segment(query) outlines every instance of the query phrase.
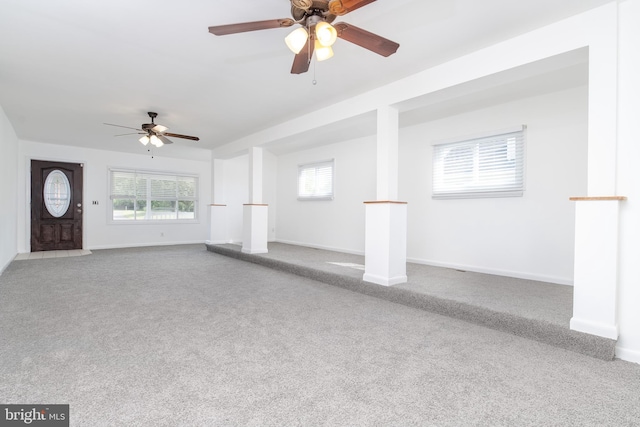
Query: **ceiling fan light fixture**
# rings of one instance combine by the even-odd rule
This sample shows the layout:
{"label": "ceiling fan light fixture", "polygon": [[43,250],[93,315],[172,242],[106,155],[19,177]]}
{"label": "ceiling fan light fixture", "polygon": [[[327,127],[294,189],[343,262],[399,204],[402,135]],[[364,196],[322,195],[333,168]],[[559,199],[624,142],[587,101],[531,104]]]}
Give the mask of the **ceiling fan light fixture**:
{"label": "ceiling fan light fixture", "polygon": [[332,25],[325,21],[321,21],[316,24],[315,28],[316,40],[324,47],[330,47],[336,42],[337,38],[337,31]]}
{"label": "ceiling fan light fixture", "polygon": [[155,132],[160,133],[162,133],[169,129],[165,126],[157,124],[151,129]]}
{"label": "ceiling fan light fixture", "polygon": [[302,49],[305,45],[309,37],[308,33],[304,27],[300,27],[293,31],[285,38],[285,42],[287,46],[294,54],[298,54]]}
{"label": "ceiling fan light fixture", "polygon": [[322,46],[319,41],[316,40],[315,45],[315,52],[317,61],[323,61],[331,58],[334,54],[332,47],[328,46]]}
{"label": "ceiling fan light fixture", "polygon": [[150,139],[148,135],[143,135],[139,140],[139,142],[146,146],[150,141]]}
{"label": "ceiling fan light fixture", "polygon": [[163,143],[156,135],[152,135],[150,138],[150,140],[151,144],[159,148],[160,147],[164,145]]}

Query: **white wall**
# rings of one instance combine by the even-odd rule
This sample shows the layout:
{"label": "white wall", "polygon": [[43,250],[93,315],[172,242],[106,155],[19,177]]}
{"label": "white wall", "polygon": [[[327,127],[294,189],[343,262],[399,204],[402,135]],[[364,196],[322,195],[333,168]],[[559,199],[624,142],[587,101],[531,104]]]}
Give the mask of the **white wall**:
{"label": "white wall", "polygon": [[[572,283],[574,243],[574,206],[568,197],[586,194],[587,178],[587,87],[572,89],[524,99],[434,121],[400,130],[400,200],[408,202],[408,261],[566,284]],[[525,148],[526,152],[526,189],[522,197],[480,199],[434,200],[430,197],[432,177],[432,144],[441,141],[510,127],[527,124]]]}
{"label": "white wall", "polygon": [[18,202],[17,191],[17,172],[18,146],[19,142],[15,132],[4,111],[0,105],[0,200],[2,200],[4,205],[0,212],[0,274],[5,268],[11,262],[17,253],[17,222],[18,210],[16,206]]}
{"label": "white wall", "polygon": [[[243,205],[249,202],[249,163],[248,155],[241,155],[227,160],[216,160],[217,164],[223,163],[222,184],[221,191],[224,195],[218,203],[226,205],[226,234],[228,242],[241,243],[243,234]],[[264,149],[263,154],[262,198],[261,203],[268,204],[268,241],[274,241],[276,232],[277,190],[276,180],[278,165],[278,157]]]}
{"label": "white wall", "polygon": [[[359,254],[364,253],[364,226],[365,212],[363,202],[376,199],[376,177],[375,136],[333,144],[279,156],[278,160],[277,197],[278,212],[276,226],[276,237],[278,241]],[[297,182],[298,164],[335,159],[334,201],[297,201]]]}
{"label": "white wall", "polygon": [[[587,161],[587,87],[580,87],[507,103],[401,129],[399,160],[399,200],[408,202],[408,257],[410,261],[566,284],[573,283],[574,206],[568,197],[586,194]],[[278,159],[278,212],[276,237],[278,241],[355,253],[364,253],[364,212],[363,201],[375,199],[375,136],[282,155]],[[520,125],[527,124],[526,154],[526,190],[523,197],[491,199],[431,200],[431,158],[432,142]],[[305,202],[296,200],[297,165],[331,158],[336,160],[335,201]]]}
{"label": "white wall", "polygon": [[640,115],[640,51],[637,44],[640,39],[640,28],[637,24],[640,19],[640,1],[622,1],[620,5],[620,60],[619,89],[618,154],[617,194],[629,198],[620,204],[620,222],[618,302],[618,322],[620,335],[616,351],[617,356],[640,364],[640,271],[637,266],[640,255],[640,170],[638,163],[640,156],[640,142],[638,138],[638,119]]}
{"label": "white wall", "polygon": [[[211,201],[211,171],[209,153],[203,150],[204,161],[164,158],[161,154],[154,157],[142,155],[118,153],[113,151],[97,150],[27,141],[20,141],[18,161],[18,252],[30,252],[29,190],[29,167],[31,159],[84,163],[84,201],[83,246],[87,249],[97,249],[138,246],[191,243],[204,242],[207,236],[208,224],[208,205]],[[167,171],[199,175],[200,196],[198,216],[198,223],[182,224],[114,224],[108,222],[109,204],[108,171],[110,167],[126,168],[155,171]],[[92,201],[97,201],[98,205],[93,205]]]}

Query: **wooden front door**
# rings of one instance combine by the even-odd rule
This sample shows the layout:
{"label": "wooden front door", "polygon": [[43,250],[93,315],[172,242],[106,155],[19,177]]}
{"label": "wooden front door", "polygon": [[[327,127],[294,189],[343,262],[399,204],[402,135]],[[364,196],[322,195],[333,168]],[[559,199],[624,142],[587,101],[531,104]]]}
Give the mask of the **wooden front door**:
{"label": "wooden front door", "polygon": [[83,174],[82,164],[32,160],[31,165],[31,252],[55,250],[82,249],[82,218],[83,206],[82,202]]}

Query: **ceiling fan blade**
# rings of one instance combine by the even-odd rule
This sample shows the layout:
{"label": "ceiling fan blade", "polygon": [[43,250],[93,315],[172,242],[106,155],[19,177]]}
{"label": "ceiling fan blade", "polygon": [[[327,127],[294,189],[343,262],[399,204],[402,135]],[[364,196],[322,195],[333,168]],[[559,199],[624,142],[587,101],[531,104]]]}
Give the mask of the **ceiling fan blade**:
{"label": "ceiling fan blade", "polygon": [[[172,133],[165,132],[164,134],[163,132],[163,136],[166,136],[178,138],[187,139],[195,141],[199,141],[199,138],[194,136],[190,136]],[[160,135],[156,135],[159,137],[160,137]]]}
{"label": "ceiling fan blade", "polygon": [[172,144],[173,142],[162,135],[156,135],[156,136],[162,143],[166,145],[167,144]]}
{"label": "ceiling fan blade", "polygon": [[334,24],[338,37],[362,47],[383,56],[387,57],[396,52],[399,47],[399,44],[375,34],[346,23],[340,22],[341,23]]}
{"label": "ceiling fan blade", "polygon": [[294,59],[291,71],[292,74],[301,74],[307,72],[309,68],[310,62],[314,52],[315,47],[314,43],[308,40],[305,44],[301,51],[294,57]]}
{"label": "ceiling fan blade", "polygon": [[114,137],[124,136],[138,134],[142,134],[138,132],[134,132],[136,133],[132,133],[120,134],[114,135]]}
{"label": "ceiling fan blade", "polygon": [[104,125],[108,125],[118,127],[124,128],[131,129],[139,131],[142,131],[142,129],[136,128],[125,126],[113,124],[107,123],[103,123]]}
{"label": "ceiling fan blade", "polygon": [[337,15],[341,16],[346,14],[371,3],[377,0],[331,0],[329,3],[329,10],[331,14]]}
{"label": "ceiling fan blade", "polygon": [[214,26],[208,27],[210,33],[218,36],[253,31],[276,28],[289,27],[295,24],[294,20],[290,18],[286,18],[282,19],[279,19],[260,21]]}

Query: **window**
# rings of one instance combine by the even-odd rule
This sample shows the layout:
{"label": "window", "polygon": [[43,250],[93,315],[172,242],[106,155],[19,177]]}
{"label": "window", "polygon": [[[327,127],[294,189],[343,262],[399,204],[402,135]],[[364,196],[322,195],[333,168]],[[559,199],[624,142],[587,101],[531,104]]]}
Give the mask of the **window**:
{"label": "window", "polygon": [[309,164],[299,165],[298,170],[298,200],[333,200],[333,188],[334,160],[326,161]]}
{"label": "window", "polygon": [[197,220],[198,184],[198,178],[194,176],[187,176],[168,174],[157,172],[146,172],[111,169],[110,174],[110,194],[112,214],[112,221],[154,221],[177,220]]}
{"label": "window", "polygon": [[493,135],[460,141],[433,145],[433,198],[509,197],[516,196],[522,196],[524,189],[524,125],[517,130],[504,131]]}

